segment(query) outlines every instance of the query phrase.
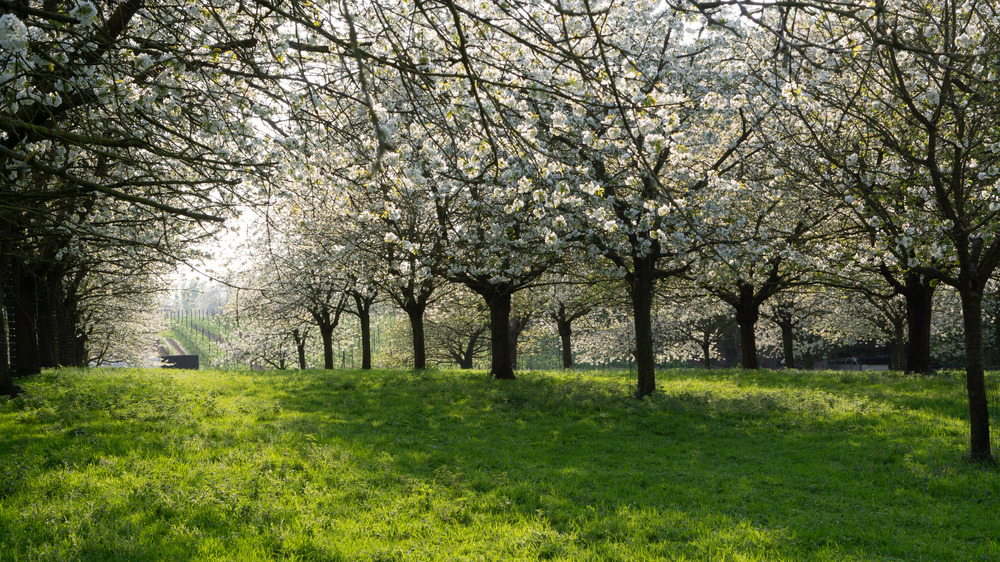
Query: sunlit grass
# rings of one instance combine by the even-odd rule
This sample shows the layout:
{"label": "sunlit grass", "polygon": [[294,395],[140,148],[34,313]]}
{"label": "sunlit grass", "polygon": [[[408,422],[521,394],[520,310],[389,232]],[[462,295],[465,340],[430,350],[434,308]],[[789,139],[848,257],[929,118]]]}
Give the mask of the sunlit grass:
{"label": "sunlit grass", "polygon": [[481,372],[337,372],[269,373],[157,370],[61,370],[21,382],[28,394],[0,405],[0,560],[288,559],[323,560],[1000,560],[1000,473],[964,461],[968,432],[962,382],[954,377],[911,378],[896,374],[712,371],[680,370],[659,372],[657,394],[641,402],[630,397],[634,382],[627,373],[522,373],[516,381],[494,381]]}

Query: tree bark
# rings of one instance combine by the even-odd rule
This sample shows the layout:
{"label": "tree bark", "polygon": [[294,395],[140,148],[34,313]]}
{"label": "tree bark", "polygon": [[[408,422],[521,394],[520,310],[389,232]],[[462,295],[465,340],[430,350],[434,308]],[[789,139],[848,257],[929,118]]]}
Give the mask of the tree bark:
{"label": "tree bark", "polygon": [[335,328],[331,325],[327,325],[319,324],[319,329],[321,336],[324,354],[324,370],[330,370],[334,369],[334,357],[332,343],[332,335]]}
{"label": "tree bark", "polygon": [[994,339],[992,349],[992,354],[994,359],[993,364],[993,369],[1000,368],[1000,295],[996,295],[994,299],[993,322],[992,326]]}
{"label": "tree bark", "polygon": [[303,334],[297,327],[292,333],[296,346],[298,365],[300,370],[305,370],[307,367],[305,350],[306,342],[306,334]]}
{"label": "tree bark", "polygon": [[902,323],[893,327],[893,340],[891,344],[891,369],[897,371],[905,371],[907,363],[907,346],[908,342],[906,335],[905,327]]}
{"label": "tree bark", "polygon": [[10,325],[12,329],[8,336],[11,353],[11,361],[13,365],[12,374],[16,376],[26,376],[41,373],[41,368],[37,335],[37,327],[33,313],[35,301],[34,285],[27,280],[28,274],[23,271],[15,271],[13,277],[15,285],[10,290],[8,305],[8,313],[12,320]]}
{"label": "tree bark", "polygon": [[640,398],[650,395],[655,391],[655,359],[653,343],[652,318],[652,312],[653,292],[655,280],[655,262],[652,257],[633,258],[634,269],[630,276],[629,283],[629,290],[633,308],[633,317],[635,337],[635,356],[637,372],[637,385],[636,396]]}
{"label": "tree bark", "polygon": [[79,353],[78,337],[80,322],[75,293],[73,288],[74,295],[67,295],[58,311],[57,326],[59,342],[60,356],[59,362],[63,365],[79,367],[85,367],[87,363],[86,351]]}
{"label": "tree bark", "polygon": [[906,310],[908,333],[908,338],[906,346],[905,370],[909,373],[929,373],[931,369],[931,329],[934,287],[929,279],[923,278],[916,274],[906,276],[903,293],[906,304]]}
{"label": "tree bark", "polygon": [[464,353],[460,355],[457,359],[458,364],[460,369],[466,369],[464,370],[472,369],[474,357],[474,349],[478,342],[479,334],[474,332],[471,336],[468,342]]}
{"label": "tree bark", "polygon": [[37,280],[39,295],[36,307],[39,348],[39,359],[41,368],[57,368],[60,364],[59,330],[57,318],[59,303],[62,299],[58,296],[54,284],[59,282],[51,278],[51,273]]}
{"label": "tree bark", "polygon": [[740,292],[735,314],[740,333],[741,365],[743,369],[755,370],[759,369],[755,332],[755,325],[759,318],[759,304],[754,297],[753,285],[741,284],[739,288]]}
{"label": "tree bark", "polygon": [[959,289],[962,306],[965,341],[967,385],[970,421],[970,455],[973,460],[994,463],[992,454],[989,422],[988,399],[986,394],[982,320],[982,292],[971,286],[972,282],[961,278],[967,276],[961,275]]}
{"label": "tree bark", "polygon": [[[8,396],[13,397],[18,395],[22,390],[14,383],[8,359],[7,318],[5,308],[1,299],[0,301],[0,396]],[[0,279],[1,284],[3,279]]]}
{"label": "tree bark", "polygon": [[415,303],[411,306],[408,306],[405,311],[408,317],[410,325],[413,351],[414,369],[421,370],[426,368],[426,338],[424,320],[424,315],[426,304]]}
{"label": "tree bark", "polygon": [[513,364],[513,358],[510,334],[510,322],[511,300],[512,293],[508,290],[498,288],[494,291],[482,293],[487,303],[490,313],[491,351],[491,375],[497,379],[515,379]]}
{"label": "tree bark", "polygon": [[511,361],[511,368],[516,371],[518,368],[518,345],[520,336],[527,326],[531,319],[531,315],[514,315],[509,322],[510,351]]}
{"label": "tree bark", "polygon": [[712,366],[711,353],[711,343],[709,335],[706,333],[702,339],[700,345],[703,355],[703,365],[706,370],[710,370]]}
{"label": "tree bark", "polygon": [[794,324],[791,318],[784,318],[778,323],[781,331],[784,367],[788,369],[796,369],[794,355]]}
{"label": "tree bark", "polygon": [[370,311],[372,303],[370,299],[359,293],[353,293],[356,305],[356,310],[360,326],[362,346],[362,370],[370,370],[372,365],[371,325],[370,327],[371,318]]}
{"label": "tree bark", "polygon": [[562,364],[564,369],[571,369],[573,365],[571,342],[572,330],[572,321],[566,318],[564,314],[557,318],[557,327],[560,338],[561,348]]}

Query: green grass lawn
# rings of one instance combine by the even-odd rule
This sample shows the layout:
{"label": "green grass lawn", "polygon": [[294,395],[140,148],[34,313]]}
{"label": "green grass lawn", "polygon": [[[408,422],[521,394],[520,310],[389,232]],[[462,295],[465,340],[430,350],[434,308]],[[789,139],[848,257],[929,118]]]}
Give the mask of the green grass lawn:
{"label": "green grass lawn", "polygon": [[262,373],[110,369],[54,371],[20,382],[28,394],[0,404],[0,560],[462,560],[1000,560],[1000,472],[965,462],[968,430],[962,380],[952,377],[911,378],[896,374],[671,370],[659,372],[656,395],[642,402],[630,397],[634,383],[627,373],[522,373],[516,381],[493,381],[481,372],[346,372]]}

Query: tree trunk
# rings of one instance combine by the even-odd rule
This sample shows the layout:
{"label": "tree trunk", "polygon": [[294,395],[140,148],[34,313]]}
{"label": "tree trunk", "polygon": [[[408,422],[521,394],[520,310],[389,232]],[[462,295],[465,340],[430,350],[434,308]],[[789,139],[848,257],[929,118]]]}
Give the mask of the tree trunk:
{"label": "tree trunk", "polygon": [[75,297],[67,297],[58,311],[57,322],[57,327],[59,346],[59,364],[66,366],[85,367],[87,362],[86,353],[82,357],[77,352],[77,337],[79,318]]}
{"label": "tree trunk", "polygon": [[970,455],[973,460],[993,463],[990,433],[988,403],[985,384],[985,371],[983,347],[982,312],[982,292],[973,287],[974,284],[962,274],[959,289],[962,305],[966,360],[967,386],[970,420]]}
{"label": "tree trunk", "polygon": [[556,319],[558,331],[560,337],[561,345],[562,364],[564,369],[571,369],[573,366],[571,342],[572,329],[571,327],[572,321],[566,318],[564,314]]}
{"label": "tree trunk", "polygon": [[636,396],[640,398],[650,395],[655,391],[655,362],[653,342],[652,317],[653,292],[655,280],[654,273],[654,259],[648,256],[643,258],[633,258],[634,270],[630,277],[629,291],[633,307],[633,317],[635,337],[635,356],[637,372],[637,387]]}
{"label": "tree trunk", "polygon": [[513,370],[518,370],[518,344],[521,335],[528,325],[531,319],[531,314],[524,315],[515,315],[511,318],[509,323],[510,327],[509,329],[511,361],[511,366]]}
{"label": "tree trunk", "polygon": [[464,370],[472,369],[473,363],[474,348],[477,343],[478,338],[478,334],[473,334],[468,342],[465,353],[460,356],[457,361],[460,369],[466,369]]}
{"label": "tree trunk", "polygon": [[700,345],[703,355],[703,365],[706,370],[710,370],[712,366],[711,353],[711,343],[709,335],[706,333],[700,343]]}
{"label": "tree trunk", "polygon": [[736,320],[739,327],[741,356],[741,365],[743,369],[755,370],[759,369],[755,332],[755,325],[759,318],[759,305],[755,299],[752,285],[742,284],[739,288],[740,292],[739,301],[736,307]]}
{"label": "tree trunk", "polygon": [[497,289],[483,295],[489,308],[490,314],[491,349],[491,374],[497,379],[515,379],[513,367],[513,351],[511,346],[510,325],[511,298],[512,294],[509,290]]}
{"label": "tree trunk", "polygon": [[52,278],[52,274],[48,273],[36,281],[36,290],[40,292],[36,307],[40,366],[44,368],[57,368],[60,364],[60,352],[58,322],[57,317],[61,299],[54,285],[58,284],[57,280]]}
{"label": "tree trunk", "polygon": [[[20,393],[21,389],[14,383],[9,364],[8,359],[7,319],[4,306],[2,301],[0,301],[0,396],[7,396],[14,397]],[[1,284],[3,279],[0,279]]]}
{"label": "tree trunk", "polygon": [[360,327],[362,344],[362,362],[361,369],[369,371],[372,367],[372,353],[370,316],[371,301],[356,293],[354,296],[356,304]]}
{"label": "tree trunk", "polygon": [[790,369],[795,369],[794,348],[794,328],[793,321],[789,318],[784,318],[778,323],[781,330],[783,353],[783,360],[785,368]]}
{"label": "tree trunk", "polygon": [[991,351],[991,354],[993,358],[992,367],[994,369],[1000,368],[1000,294],[995,294],[993,298],[993,321],[992,325],[993,333],[993,343]]}
{"label": "tree trunk", "polygon": [[927,279],[921,280],[920,275],[908,275],[905,284],[904,296],[906,303],[908,338],[906,349],[905,370],[910,373],[929,373],[931,369],[931,329],[933,298],[934,288]]}
{"label": "tree trunk", "polygon": [[37,327],[34,313],[35,297],[33,283],[25,283],[26,272],[14,272],[16,285],[10,289],[8,313],[12,318],[11,325],[12,329],[8,336],[11,350],[12,374],[16,376],[26,376],[41,373],[37,334]]}
{"label": "tree trunk", "polygon": [[322,341],[324,357],[324,369],[329,370],[334,369],[334,356],[332,342],[332,335],[335,327],[331,324],[321,324],[318,325],[320,332]]}
{"label": "tree trunk", "polygon": [[906,370],[907,350],[907,340],[905,334],[906,332],[904,324],[897,324],[893,329],[893,340],[891,344],[891,369],[897,371],[902,371]]}
{"label": "tree trunk", "polygon": [[305,350],[306,342],[306,335],[296,328],[297,329],[293,329],[293,337],[296,346],[299,370],[305,370],[307,367]]}
{"label": "tree trunk", "polygon": [[424,314],[426,306],[418,303],[414,303],[406,307],[405,311],[408,317],[410,325],[413,351],[414,369],[420,370],[426,368],[426,339],[424,321]]}

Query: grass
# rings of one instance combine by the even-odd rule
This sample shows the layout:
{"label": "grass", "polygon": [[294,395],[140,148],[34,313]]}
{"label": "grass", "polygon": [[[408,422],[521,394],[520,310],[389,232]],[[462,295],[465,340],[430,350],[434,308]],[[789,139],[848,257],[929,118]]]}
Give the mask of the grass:
{"label": "grass", "polygon": [[633,383],[627,373],[522,373],[517,381],[494,381],[481,372],[334,372],[270,373],[111,369],[54,371],[21,382],[28,394],[0,406],[0,560],[662,560],[1000,560],[1000,472],[963,461],[968,441],[962,380],[954,377],[912,378],[894,374],[671,370],[659,373],[657,394],[641,402],[629,397]]}

